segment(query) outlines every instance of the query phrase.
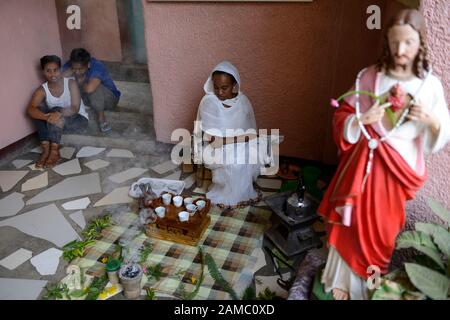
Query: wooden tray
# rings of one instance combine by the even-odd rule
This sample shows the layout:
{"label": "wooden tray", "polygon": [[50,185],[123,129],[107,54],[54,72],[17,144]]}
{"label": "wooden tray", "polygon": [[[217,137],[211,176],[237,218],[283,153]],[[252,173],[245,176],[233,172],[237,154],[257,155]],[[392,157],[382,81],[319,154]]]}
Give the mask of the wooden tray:
{"label": "wooden tray", "polygon": [[148,207],[154,209],[160,206],[166,207],[166,213],[164,218],[162,219],[158,217],[155,223],[146,225],[146,236],[166,240],[189,245],[196,246],[199,240],[201,239],[211,220],[209,213],[211,206],[210,200],[205,198],[198,198],[192,203],[196,204],[197,201],[204,200],[206,203],[205,207],[201,210],[197,211],[194,216],[190,216],[188,222],[182,222],[179,220],[178,213],[182,211],[187,211],[184,205],[179,208],[176,207],[172,204],[168,205],[164,205],[162,199],[159,198],[152,201]]}

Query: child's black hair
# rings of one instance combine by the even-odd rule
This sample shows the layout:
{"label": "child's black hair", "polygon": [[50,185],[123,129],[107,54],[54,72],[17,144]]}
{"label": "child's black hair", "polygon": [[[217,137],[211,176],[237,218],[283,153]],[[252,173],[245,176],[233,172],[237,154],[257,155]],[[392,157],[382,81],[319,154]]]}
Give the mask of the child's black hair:
{"label": "child's black hair", "polygon": [[233,75],[232,75],[228,73],[223,71],[217,71],[219,70],[212,72],[212,77],[214,77],[216,75],[226,75],[230,77],[232,81],[233,84],[237,83],[237,82]]}
{"label": "child's black hair", "polygon": [[80,63],[84,65],[87,65],[90,61],[91,60],[91,56],[89,52],[83,48],[75,48],[77,49],[73,49],[70,56],[70,62],[73,63]]}
{"label": "child's black hair", "polygon": [[54,55],[45,55],[47,56],[43,56],[40,60],[41,69],[44,70],[46,64],[47,65],[49,63],[56,63],[60,69],[61,67],[61,60],[58,56]]}

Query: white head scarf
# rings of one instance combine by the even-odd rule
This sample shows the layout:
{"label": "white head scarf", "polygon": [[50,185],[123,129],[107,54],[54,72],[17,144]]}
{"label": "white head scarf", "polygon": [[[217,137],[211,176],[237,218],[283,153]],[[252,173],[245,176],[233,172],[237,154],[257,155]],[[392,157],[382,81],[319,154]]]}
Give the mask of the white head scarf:
{"label": "white head scarf", "polygon": [[[236,67],[229,62],[228,61],[224,61],[215,66],[207,80],[204,85],[204,90],[206,94],[210,94],[214,95],[214,84],[212,79],[212,75],[215,71],[219,71],[224,72],[233,76],[237,83],[233,89],[233,93],[241,93],[240,89],[241,85],[241,82],[239,73]],[[232,100],[234,99],[230,99],[228,100]]]}
{"label": "white head scarf", "polygon": [[[202,121],[202,130],[212,135],[225,137],[228,136],[236,136],[233,134],[228,134],[225,129],[241,129],[245,131],[251,128],[256,129],[256,122],[252,106],[249,100],[241,91],[241,80],[237,68],[228,61],[224,61],[215,66],[204,85],[204,90],[206,94],[200,103],[197,119]],[[237,82],[232,92],[238,93],[236,97],[222,101],[215,95],[212,74],[216,71],[220,71],[225,72],[233,76]],[[223,105],[229,106],[228,108]]]}

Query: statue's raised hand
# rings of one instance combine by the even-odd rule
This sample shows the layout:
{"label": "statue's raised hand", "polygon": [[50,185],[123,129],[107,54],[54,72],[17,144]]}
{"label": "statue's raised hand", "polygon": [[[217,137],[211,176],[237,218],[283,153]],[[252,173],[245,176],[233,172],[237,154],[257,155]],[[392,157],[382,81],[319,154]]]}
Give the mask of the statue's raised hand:
{"label": "statue's raised hand", "polygon": [[368,125],[379,121],[383,118],[385,111],[385,109],[391,106],[391,103],[388,102],[381,105],[379,101],[377,100],[367,111],[362,114],[360,118],[361,122],[365,125]]}

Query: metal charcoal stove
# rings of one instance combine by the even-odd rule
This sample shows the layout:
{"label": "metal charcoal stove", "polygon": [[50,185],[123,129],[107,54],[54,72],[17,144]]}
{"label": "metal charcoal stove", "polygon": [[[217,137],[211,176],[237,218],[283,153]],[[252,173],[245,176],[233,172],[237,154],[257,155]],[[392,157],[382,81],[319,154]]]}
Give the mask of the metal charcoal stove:
{"label": "metal charcoal stove", "polygon": [[319,204],[317,200],[307,193],[303,181],[302,177],[300,177],[298,187],[296,191],[288,191],[270,196],[265,199],[266,203],[276,215],[277,220],[271,228],[265,232],[265,236],[287,257],[295,256],[305,252],[310,249],[322,247],[322,243],[320,239],[320,235],[312,229],[312,225],[319,217],[316,212],[316,210]]}

